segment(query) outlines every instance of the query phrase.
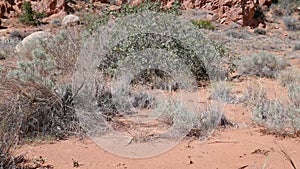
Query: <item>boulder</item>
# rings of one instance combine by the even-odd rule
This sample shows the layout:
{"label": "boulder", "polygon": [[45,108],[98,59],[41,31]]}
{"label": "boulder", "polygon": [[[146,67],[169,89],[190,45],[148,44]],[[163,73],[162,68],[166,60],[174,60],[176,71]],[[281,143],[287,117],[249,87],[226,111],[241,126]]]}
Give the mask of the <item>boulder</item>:
{"label": "boulder", "polygon": [[62,21],[62,25],[64,26],[68,26],[76,24],[79,24],[80,20],[78,16],[71,14],[66,16],[65,16]]}
{"label": "boulder", "polygon": [[41,47],[41,41],[46,41],[47,39],[52,37],[52,36],[49,32],[43,31],[38,31],[29,35],[22,40],[16,47],[16,49],[17,53],[21,54],[20,56],[29,58],[31,57],[31,53],[33,50],[38,48]]}

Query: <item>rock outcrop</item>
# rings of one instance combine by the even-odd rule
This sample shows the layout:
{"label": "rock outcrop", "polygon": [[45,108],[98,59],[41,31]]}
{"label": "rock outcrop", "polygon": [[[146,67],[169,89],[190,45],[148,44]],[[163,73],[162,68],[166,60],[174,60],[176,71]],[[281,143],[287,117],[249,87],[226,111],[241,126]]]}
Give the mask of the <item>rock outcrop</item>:
{"label": "rock outcrop", "polygon": [[42,41],[46,41],[48,39],[52,37],[52,35],[48,32],[42,31],[38,31],[29,35],[22,40],[16,47],[16,51],[24,57],[26,57],[31,56],[31,52],[36,49],[40,47]]}
{"label": "rock outcrop", "polygon": [[243,26],[257,27],[261,24],[265,26],[264,22],[263,9],[267,8],[272,4],[272,0],[187,0],[183,2],[182,7],[184,9],[196,8],[197,9],[203,9],[209,11],[213,14],[212,20],[217,21],[223,24],[227,24],[235,22]]}
{"label": "rock outcrop", "polygon": [[[35,12],[42,12],[47,14],[47,16],[48,16],[62,12],[70,13],[74,12],[72,8],[67,4],[68,0],[37,0],[39,1],[34,0],[36,1],[31,1],[32,6]],[[21,12],[21,9],[24,1],[22,0],[1,0],[0,3],[0,18],[10,18],[18,16]]]}
{"label": "rock outcrop", "polygon": [[[217,21],[223,24],[229,24],[234,22],[242,26],[246,26],[257,27],[261,25],[265,27],[264,20],[264,16],[262,11],[269,7],[272,3],[272,0],[182,0],[182,9],[202,9],[208,11],[213,15],[211,20]],[[68,6],[69,0],[32,0],[31,2],[34,10],[38,12],[45,12],[49,16],[63,12],[67,14],[74,12],[72,8]],[[21,7],[24,0],[2,0],[0,3],[0,18],[8,18],[16,16],[21,12]],[[90,2],[97,3],[105,3],[117,5],[122,5],[120,4],[128,2],[124,0],[90,0]],[[168,7],[170,7],[175,0],[162,0],[162,3]],[[131,3],[136,5],[142,2],[142,0],[132,0]]]}

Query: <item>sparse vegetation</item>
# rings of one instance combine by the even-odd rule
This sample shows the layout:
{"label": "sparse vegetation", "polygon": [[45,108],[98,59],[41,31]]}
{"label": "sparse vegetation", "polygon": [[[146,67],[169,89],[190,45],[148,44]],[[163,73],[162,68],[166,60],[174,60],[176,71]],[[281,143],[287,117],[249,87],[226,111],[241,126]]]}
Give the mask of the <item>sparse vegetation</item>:
{"label": "sparse vegetation", "polygon": [[267,129],[269,133],[277,134],[285,136],[289,135],[290,136],[299,136],[300,128],[299,123],[300,125],[300,114],[299,110],[300,104],[300,92],[299,83],[292,83],[287,86],[288,90],[289,104],[283,104],[281,100],[270,100],[267,96],[267,92],[265,88],[258,84],[251,84],[248,88],[246,93],[244,96],[244,100],[247,105],[252,109],[252,117],[255,122],[263,126]]}
{"label": "sparse vegetation", "polygon": [[39,23],[37,19],[35,17],[34,12],[32,8],[31,3],[30,1],[25,1],[23,5],[22,6],[22,12],[24,12],[20,15],[19,19],[22,23],[30,25],[37,25]]}
{"label": "sparse vegetation", "polygon": [[246,30],[241,31],[237,32],[239,31],[232,30],[228,30],[226,33],[227,36],[238,39],[247,39],[249,35],[249,32],[245,31]]}
{"label": "sparse vegetation", "polygon": [[214,30],[217,28],[210,22],[212,21],[204,20],[192,20],[192,24],[196,26],[200,29],[203,29]]}
{"label": "sparse vegetation", "polygon": [[300,5],[300,1],[298,0],[278,0],[278,4],[280,7],[280,8],[284,9],[284,15],[290,15],[294,12],[295,8],[299,6]]}
{"label": "sparse vegetation", "polygon": [[[208,20],[177,21],[175,16],[181,14],[181,1],[174,2],[170,8],[166,8],[161,1],[146,1],[138,5],[132,5],[123,1],[120,7],[105,5],[98,6],[90,2],[87,9],[79,2],[73,6],[83,11],[76,11],[81,17],[79,25],[61,28],[61,20],[51,18],[51,35],[44,40],[40,39],[19,50],[15,46],[30,32],[50,25],[44,25],[38,28],[30,26],[30,31],[13,31],[9,34],[4,31],[8,39],[0,39],[0,105],[0,168],[15,169],[24,168],[26,161],[23,156],[14,154],[15,146],[40,138],[62,139],[82,132],[90,136],[98,136],[108,131],[106,124],[113,129],[132,138],[128,145],[157,138],[170,139],[185,136],[202,140],[206,139],[218,125],[232,124],[223,114],[224,108],[217,103],[231,104],[225,109],[231,119],[237,120],[237,127],[249,126],[247,114],[249,109],[238,110],[241,103],[251,110],[253,121],[270,133],[283,136],[300,136],[300,72],[298,66],[298,58],[294,57],[300,49],[299,36],[300,25],[296,14],[292,14],[296,4],[300,4],[300,0],[280,0],[271,12],[274,18],[264,15],[262,8],[256,7],[254,19],[266,19],[267,30],[259,28],[254,29],[254,34],[240,28],[241,20],[234,23],[235,27],[228,25],[216,26]],[[80,113],[75,112],[76,98],[85,86],[91,93],[86,94],[92,97],[91,105],[97,107],[97,113],[86,112],[92,118],[91,126],[79,125]],[[246,79],[252,81],[261,77],[276,78],[281,86],[287,89],[287,100],[283,101],[268,94],[268,89],[257,83],[250,83],[241,97],[243,86]],[[39,25],[46,13],[35,13],[29,1],[24,1],[19,21],[28,25]],[[189,98],[190,91],[211,92],[210,98],[204,97],[205,101],[188,99],[186,107],[174,98],[185,92]],[[214,13],[192,11],[193,18],[205,18],[209,15],[214,21],[223,19],[225,15],[219,16]],[[91,91],[88,85],[81,87],[74,85],[79,80],[73,77],[77,73],[83,78],[92,76]],[[29,169],[44,168],[45,158],[40,156],[34,158],[35,165]],[[148,118],[151,110],[155,110],[161,116],[155,116],[155,120],[148,124],[142,120]],[[82,164],[76,158],[69,159],[69,165],[80,168]],[[240,141],[209,140],[209,144],[224,142],[236,143]],[[146,18],[145,15],[154,16],[150,11],[162,14],[152,20]],[[3,19],[5,25],[2,29],[10,28],[10,20]],[[96,123],[103,133],[96,129],[89,133],[89,127],[93,128]],[[290,68],[287,60],[281,59],[281,55],[292,59]],[[282,20],[289,33],[282,32]],[[257,149],[262,154],[267,156],[268,150]],[[277,85],[274,79],[262,79]],[[285,152],[283,153],[295,168],[295,165]],[[239,83],[238,90],[232,90],[235,83]],[[240,57],[245,51],[253,55]],[[237,110],[239,117],[230,117]],[[240,60],[233,60],[234,55],[238,55]],[[212,37],[218,41],[213,41],[205,37]],[[197,163],[191,159],[189,155],[190,164]],[[273,53],[258,53],[266,50]],[[82,13],[88,9],[93,12]],[[175,14],[168,17],[164,14]],[[87,68],[94,71],[83,71]],[[114,81],[121,83],[119,87]],[[226,47],[229,42],[230,50]],[[143,15],[138,14],[145,11]]]}
{"label": "sparse vegetation", "polygon": [[296,44],[295,43],[294,49],[295,51],[299,51],[300,49],[300,43]]}
{"label": "sparse vegetation", "polygon": [[0,60],[5,59],[11,57],[15,54],[15,49],[16,45],[20,42],[19,41],[18,39],[14,39],[11,38],[7,39],[0,39]]}
{"label": "sparse vegetation", "polygon": [[285,69],[288,65],[288,63],[283,59],[281,59],[272,54],[268,53],[259,53],[257,54],[253,54],[250,56],[246,57],[242,57],[240,61],[239,62],[238,72],[241,74],[246,75],[252,75],[262,77],[274,78],[280,71]]}
{"label": "sparse vegetation", "polygon": [[283,17],[283,20],[287,30],[292,31],[296,31],[300,30],[300,25],[298,20],[297,19],[290,16],[286,16],[288,17]]}
{"label": "sparse vegetation", "polygon": [[110,10],[112,9],[105,8],[102,10],[102,14],[100,16],[96,14],[92,13],[87,13],[83,15],[82,23],[85,25],[87,30],[91,32],[95,30],[100,26],[106,25],[111,18],[117,18],[126,16],[131,14],[135,14],[141,12],[149,11],[158,12],[162,12],[167,14],[180,15],[181,15],[180,8],[180,2],[176,1],[172,4],[171,8],[167,8],[163,6],[162,2],[156,1],[152,1],[146,0],[146,1],[142,3],[139,5],[133,5],[126,3],[122,4],[120,8],[121,9],[114,10]]}
{"label": "sparse vegetation", "polygon": [[227,83],[229,82],[220,81],[222,82],[216,82],[212,84],[212,88],[211,95],[212,99],[219,100],[217,101],[222,101],[228,103],[235,103],[237,101],[235,97],[232,93],[232,87]]}
{"label": "sparse vegetation", "polygon": [[40,24],[40,19],[41,19],[47,16],[46,13],[37,13],[34,11],[33,10],[32,6],[30,1],[24,1],[24,4],[22,6],[22,13],[19,17],[20,22],[27,25],[36,25]]}
{"label": "sparse vegetation", "polygon": [[297,68],[293,67],[291,68],[281,72],[278,76],[279,77],[277,77],[281,85],[284,85],[282,86],[286,87],[291,84],[298,83],[300,83],[300,72]]}
{"label": "sparse vegetation", "polygon": [[262,35],[266,35],[267,33],[265,29],[259,28],[255,28],[254,31],[255,34]]}

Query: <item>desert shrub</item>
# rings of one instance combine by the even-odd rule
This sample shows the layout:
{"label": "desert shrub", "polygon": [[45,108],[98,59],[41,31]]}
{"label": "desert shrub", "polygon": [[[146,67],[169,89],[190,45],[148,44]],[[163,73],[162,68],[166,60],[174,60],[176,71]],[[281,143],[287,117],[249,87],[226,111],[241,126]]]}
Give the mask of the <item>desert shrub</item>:
{"label": "desert shrub", "polygon": [[267,33],[265,29],[259,28],[255,28],[254,31],[255,34],[262,35],[266,35]]}
{"label": "desert shrub", "polygon": [[232,93],[232,88],[228,83],[224,81],[219,81],[221,82],[216,82],[212,84],[211,98],[216,100],[225,102],[229,103],[233,103],[237,101],[235,97]]}
{"label": "desert shrub", "polygon": [[226,33],[227,36],[238,39],[247,39],[249,35],[248,36],[248,32],[244,31],[239,31],[239,32],[232,30],[228,30]]}
{"label": "desert shrub", "polygon": [[185,132],[186,135],[191,137],[193,136],[200,139],[206,139],[209,135],[220,123],[223,112],[223,110],[220,105],[215,103],[211,104],[201,107],[198,111],[194,112],[190,112],[182,107],[180,103],[173,103],[169,101],[161,105],[159,111],[163,113],[161,114],[160,119],[165,123],[173,126],[177,131],[173,133],[166,133],[172,137],[176,136],[178,131]]}
{"label": "desert shrub", "polygon": [[240,61],[239,62],[238,72],[241,74],[246,75],[251,75],[263,77],[274,78],[277,74],[278,76],[279,71],[284,70],[288,65],[288,63],[284,60],[279,58],[272,54],[266,53],[259,53],[257,54],[253,54],[250,56],[246,57],[242,57]]}
{"label": "desert shrub", "polygon": [[284,85],[282,86],[286,87],[291,84],[298,83],[300,82],[300,71],[296,68],[292,68],[281,72],[278,76],[277,78],[281,85]]}
{"label": "desert shrub", "polygon": [[25,38],[25,35],[21,34],[19,31],[15,30],[13,31],[9,34],[9,39],[12,39],[21,40]]}
{"label": "desert shrub", "polygon": [[277,7],[272,6],[272,16],[276,18],[277,17],[282,17],[284,14],[284,10],[283,9],[276,6]]}
{"label": "desert shrub", "polygon": [[180,9],[180,3],[179,1],[175,1],[172,5],[171,8],[168,8],[164,7],[162,2],[158,1],[152,1],[146,0],[146,1],[137,6],[131,5],[126,3],[122,5],[118,12],[113,12],[112,15],[114,15],[116,17],[124,16],[137,13],[140,12],[150,11],[168,13],[166,14],[171,14],[180,15],[181,13],[179,9]]}
{"label": "desert shrub", "polygon": [[300,25],[298,23],[299,21],[295,18],[289,16],[287,17],[283,17],[283,19],[286,29],[290,31],[295,31],[300,30]]}
{"label": "desert shrub", "polygon": [[264,100],[253,107],[252,113],[254,121],[261,125],[266,126],[272,132],[283,134],[284,134],[284,128],[285,128],[288,121],[287,112],[287,111],[283,105],[280,102],[276,101],[275,101]]}
{"label": "desert shrub", "polygon": [[25,23],[23,24],[33,25],[37,25],[39,23],[37,19],[36,20],[35,15],[31,5],[30,1],[25,1],[23,5],[22,6],[22,13],[19,18],[20,22]]}
{"label": "desert shrub", "polygon": [[137,5],[132,5],[127,3],[123,3],[120,8],[120,9],[116,10],[112,10],[108,8],[104,8],[101,15],[96,15],[93,13],[88,13],[83,15],[83,17],[82,21],[88,31],[92,32],[98,28],[99,26],[106,25],[111,17],[117,18],[119,17],[123,17],[129,15],[147,11],[162,12],[168,14],[180,15],[181,14],[180,9],[180,3],[179,1],[175,1],[171,7],[172,8],[168,8],[164,7],[162,2],[156,1],[151,1],[147,0],[142,3],[136,6]]}
{"label": "desert shrub", "polygon": [[37,48],[31,52],[30,56],[21,56],[16,68],[8,72],[8,73],[0,83],[2,91],[6,93],[8,98],[14,98],[16,102],[5,102],[6,107],[3,108],[8,111],[10,107],[18,107],[22,122],[19,135],[20,134],[22,138],[27,137],[44,136],[48,135],[61,138],[69,134],[74,134],[80,129],[73,105],[73,91],[72,91],[68,81],[63,81],[64,77],[68,79],[68,73],[72,72],[75,62],[79,48],[75,42],[68,38],[75,38],[75,35],[71,36],[70,34],[59,34],[45,43],[41,41],[39,49]]}
{"label": "desert shrub", "polygon": [[56,18],[56,19],[51,20],[50,24],[53,26],[58,27],[60,27],[62,24],[60,19]]}
{"label": "desert shrub", "polygon": [[75,30],[62,30],[57,33],[53,38],[47,39],[47,41],[42,41],[40,42],[41,46],[41,50],[50,57],[52,57],[55,61],[57,73],[66,75],[67,74],[72,75],[72,72],[74,69],[75,64],[79,56],[83,41],[84,41],[84,37],[78,30],[74,29]]}
{"label": "desert shrub", "polygon": [[0,60],[3,59],[11,57],[14,57],[15,53],[16,55],[15,48],[16,46],[19,42],[19,40],[15,39],[0,39]]}
{"label": "desert shrub", "polygon": [[289,84],[288,87],[288,94],[290,101],[293,106],[293,107],[298,108],[300,108],[300,88],[299,83],[300,85],[299,80],[298,82]]}
{"label": "desert shrub", "polygon": [[241,96],[243,97],[239,100],[247,106],[253,108],[253,106],[254,106],[262,102],[267,99],[267,91],[266,89],[262,87],[262,85],[257,82],[253,82],[253,83],[248,84],[243,96]]}
{"label": "desert shrub", "polygon": [[[7,110],[2,108],[6,107],[2,104],[4,104],[1,99],[0,116],[0,167],[10,169],[20,168],[22,167],[18,167],[20,163],[24,162],[24,160],[23,156],[15,156],[13,152],[15,147],[18,143],[19,137],[18,139],[21,123],[21,119],[19,114],[12,112],[16,112],[17,107],[10,107],[12,108]],[[10,113],[6,113],[6,111],[10,111]]]}
{"label": "desert shrub", "polygon": [[21,9],[22,9],[22,12],[20,16],[19,17],[19,21],[24,24],[29,25],[36,25],[40,24],[40,22],[39,20],[47,16],[48,15],[44,12],[40,13],[38,13],[34,11],[33,12],[32,6],[30,1],[24,1],[24,2]]}
{"label": "desert shrub", "polygon": [[294,12],[295,8],[299,6],[300,5],[300,1],[298,0],[278,0],[278,3],[279,7],[284,9],[284,14],[286,15],[290,15]]}
{"label": "desert shrub", "polygon": [[192,24],[196,26],[200,29],[202,29],[215,30],[215,26],[210,22],[212,21],[204,20],[192,20]]}
{"label": "desert shrub", "polygon": [[[6,79],[1,82],[2,90],[11,98],[15,98],[16,102],[7,104],[13,107],[18,106],[19,112],[22,116],[22,122],[20,134],[24,137],[28,137],[50,135],[61,137],[68,131],[74,131],[78,128],[74,110],[72,107],[72,97],[73,95],[70,87],[63,88],[57,89],[55,75],[55,61],[43,51],[35,50],[33,53],[33,59],[28,61],[19,61],[17,70],[10,71]],[[6,111],[11,107],[7,107]]]}
{"label": "desert shrub", "polygon": [[296,44],[295,43],[294,50],[296,51],[300,50],[300,43]]}
{"label": "desert shrub", "polygon": [[[191,66],[189,67],[197,79],[198,80],[206,80],[209,78],[207,73],[204,67],[204,61],[208,64],[205,59],[214,59],[207,57],[202,59],[198,57],[189,49],[185,49],[185,46],[179,41],[175,39],[167,37],[162,36],[158,34],[153,34],[150,33],[146,34],[142,34],[135,36],[129,37],[126,43],[119,44],[115,47],[113,47],[112,51],[105,56],[99,66],[100,70],[108,75],[112,75],[116,68],[116,63],[125,58],[128,57],[129,51],[133,49],[138,50],[142,50],[139,48],[153,48],[173,50],[176,52],[177,56],[182,56],[184,61],[187,66]],[[212,63],[211,67],[215,71],[215,75],[218,75],[218,70]],[[207,44],[214,46],[215,44],[208,42]],[[143,74],[143,77],[146,78],[146,74]],[[223,70],[221,68],[219,73]]]}
{"label": "desert shrub", "polygon": [[[264,93],[256,98],[254,97],[257,95],[253,95],[254,101],[252,101],[251,110],[252,108],[252,117],[255,122],[260,125],[265,127],[268,131],[268,132],[272,133],[287,136],[285,135],[295,136],[295,135],[299,136],[300,132],[300,110],[299,112],[300,104],[300,90],[299,83],[293,83],[288,86],[288,90],[289,104],[284,104],[279,100],[271,100],[266,97],[265,96],[265,89],[261,88],[260,89],[256,89],[256,93]],[[254,89],[256,87],[251,87]]]}

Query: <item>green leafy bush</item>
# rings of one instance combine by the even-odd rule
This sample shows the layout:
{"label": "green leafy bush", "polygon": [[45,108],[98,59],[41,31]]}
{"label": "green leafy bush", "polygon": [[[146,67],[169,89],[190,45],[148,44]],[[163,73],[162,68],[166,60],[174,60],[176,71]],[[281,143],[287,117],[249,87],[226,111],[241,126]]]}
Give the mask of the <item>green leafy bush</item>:
{"label": "green leafy bush", "polygon": [[31,25],[36,25],[40,24],[39,18],[40,19],[41,19],[47,16],[46,13],[37,13],[32,9],[31,2],[29,1],[24,1],[24,4],[22,6],[22,12],[20,16],[19,17],[20,22],[24,24]]}
{"label": "green leafy bush", "polygon": [[246,75],[251,75],[263,77],[274,78],[277,74],[278,76],[279,71],[284,70],[288,65],[288,63],[284,60],[279,58],[272,54],[266,53],[260,53],[256,54],[252,54],[251,56],[242,57],[240,61],[239,62],[238,72],[241,74]]}
{"label": "green leafy bush", "polygon": [[192,24],[193,24],[199,28],[200,29],[202,29],[215,30],[215,26],[210,22],[212,21],[204,20],[192,20]]}
{"label": "green leafy bush", "polygon": [[30,1],[25,1],[23,5],[22,6],[22,13],[19,18],[20,21],[25,24],[30,25],[36,25],[38,24],[38,20],[35,17],[35,15],[31,5]]}

